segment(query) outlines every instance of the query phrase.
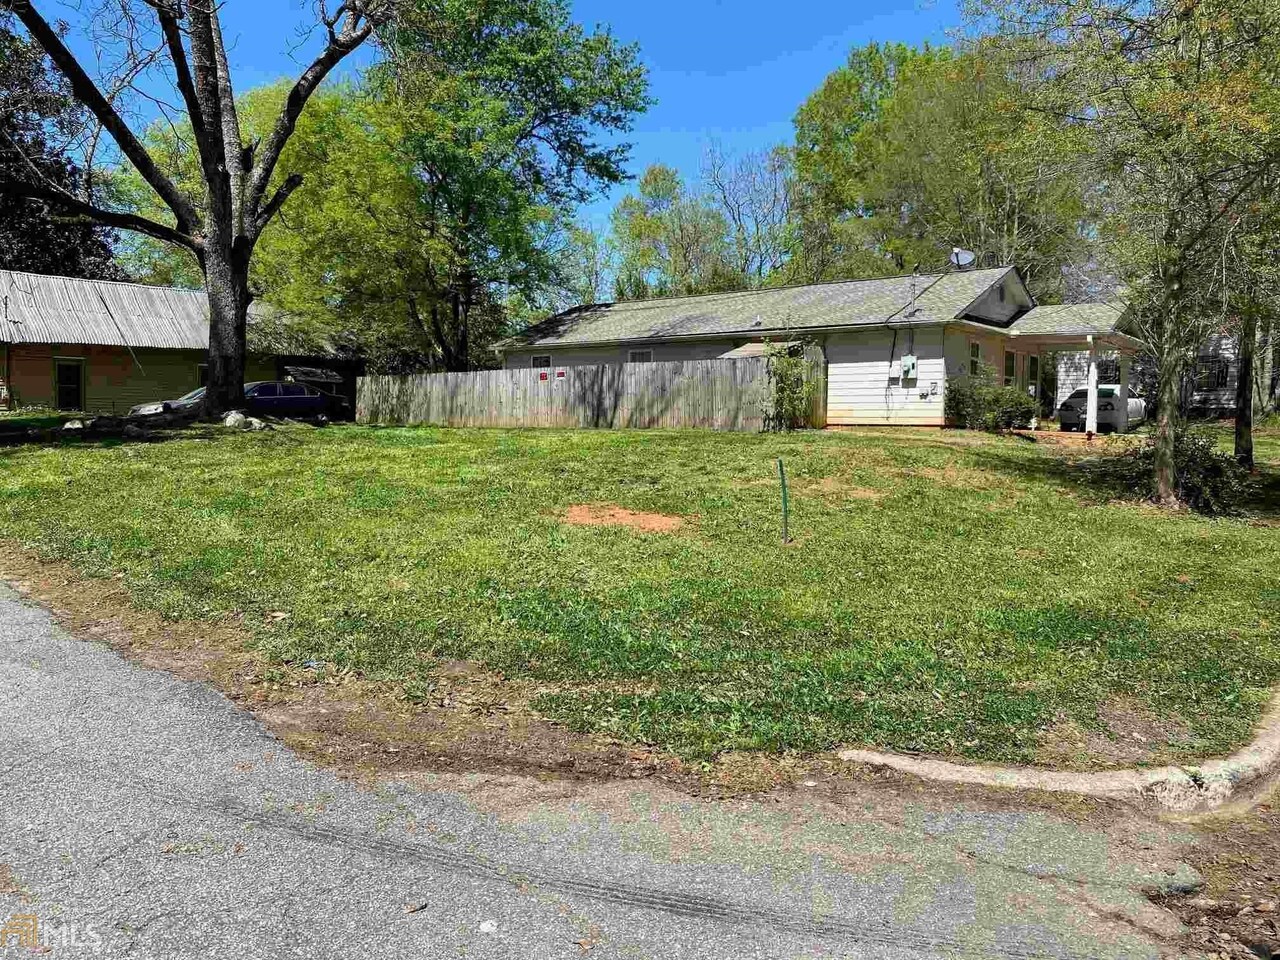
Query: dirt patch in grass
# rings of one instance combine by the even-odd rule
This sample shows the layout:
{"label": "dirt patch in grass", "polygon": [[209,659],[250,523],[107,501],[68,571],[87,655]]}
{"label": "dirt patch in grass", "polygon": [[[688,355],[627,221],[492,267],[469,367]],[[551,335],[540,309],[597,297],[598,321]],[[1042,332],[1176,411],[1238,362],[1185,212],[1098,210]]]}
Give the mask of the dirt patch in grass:
{"label": "dirt patch in grass", "polygon": [[1109,446],[1113,449],[1120,448],[1142,442],[1144,437],[1139,434],[1098,433],[1091,438],[1088,434],[1078,431],[1041,430],[1037,431],[1013,431],[1017,435],[1045,445],[1104,450]]}
{"label": "dirt patch in grass", "polygon": [[646,532],[673,532],[681,528],[685,522],[682,518],[663,514],[638,512],[610,504],[572,505],[565,514],[564,522],[578,526],[622,526]]}
{"label": "dirt patch in grass", "polygon": [[1131,767],[1165,762],[1171,748],[1189,735],[1186,725],[1175,718],[1157,716],[1138,701],[1125,697],[1116,697],[1103,705],[1098,712],[1104,729],[1088,729],[1071,719],[1062,719],[1045,730],[1040,739],[1039,762],[1052,765],[1083,767]]}

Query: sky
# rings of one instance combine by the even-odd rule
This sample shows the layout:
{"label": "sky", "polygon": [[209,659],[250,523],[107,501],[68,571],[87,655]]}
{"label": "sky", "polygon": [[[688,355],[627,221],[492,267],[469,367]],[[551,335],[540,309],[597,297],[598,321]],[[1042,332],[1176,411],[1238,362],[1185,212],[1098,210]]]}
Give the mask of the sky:
{"label": "sky", "polygon": [[[689,178],[696,177],[706,148],[714,142],[735,155],[791,141],[794,112],[831,71],[844,64],[851,49],[869,42],[943,43],[960,19],[955,0],[784,0],[648,0],[620,3],[615,0],[575,0],[574,15],[583,24],[608,23],[619,40],[639,42],[641,57],[650,70],[651,93],[658,102],[638,120],[633,135],[632,172],[637,174],[652,163],[661,162],[678,169]],[[599,221],[628,188],[624,185],[589,209],[590,219]]]}
{"label": "sky", "polygon": [[[709,0],[573,0],[574,17],[586,26],[607,25],[620,41],[637,43],[649,73],[654,106],[640,118],[628,140],[633,144],[631,172],[637,175],[656,161],[678,168],[688,179],[696,178],[706,147],[715,142],[735,155],[790,141],[795,110],[829,73],[844,63],[851,48],[873,41],[944,42],[961,17],[953,0]],[[319,44],[318,34],[303,40],[301,30],[314,22],[311,0],[228,0],[222,7],[224,33],[229,43],[233,80],[238,91],[298,74]],[[612,206],[629,188],[624,184],[590,205],[583,216],[603,225]],[[366,63],[371,54],[366,50],[343,66],[348,73]],[[64,18],[74,23],[81,0],[66,0]]]}

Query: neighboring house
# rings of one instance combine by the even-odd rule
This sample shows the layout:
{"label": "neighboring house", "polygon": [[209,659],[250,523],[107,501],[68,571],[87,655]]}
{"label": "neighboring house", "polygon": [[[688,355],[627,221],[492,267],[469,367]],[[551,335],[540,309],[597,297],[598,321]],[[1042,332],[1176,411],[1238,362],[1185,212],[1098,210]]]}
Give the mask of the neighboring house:
{"label": "neighboring house", "polygon": [[1193,415],[1208,416],[1234,415],[1236,407],[1236,393],[1239,368],[1237,338],[1220,334],[1209,338],[1200,348],[1187,385],[1187,408]]}
{"label": "neighboring house", "polygon": [[[201,291],[0,271],[0,400],[6,407],[46,406],[58,409],[123,413],[137,403],[181,397],[207,381],[208,303]],[[246,381],[283,379],[301,370],[305,380],[316,366],[332,366],[324,356],[279,353],[259,342],[246,361]],[[354,394],[354,375],[339,377],[349,380]],[[251,320],[251,348],[255,346]]]}
{"label": "neighboring house", "polygon": [[757,352],[762,341],[810,340],[820,347],[826,363],[827,421],[831,424],[943,424],[943,398],[948,382],[990,366],[1007,382],[1039,395],[1045,353],[1068,349],[1117,350],[1130,355],[1139,344],[1119,330],[1122,312],[1108,303],[1037,307],[1017,269],[1008,267],[766,289],[754,291],[580,306],[555,316],[496,346],[505,367],[572,367],[576,365],[729,358]]}
{"label": "neighboring house", "polygon": [[[1232,416],[1235,412],[1238,372],[1238,344],[1235,337],[1223,333],[1208,337],[1198,350],[1195,361],[1187,373],[1183,396],[1187,412],[1196,417]],[[1085,386],[1087,378],[1088,353],[1072,351],[1059,354],[1057,361],[1057,384],[1055,406],[1059,405],[1075,390]],[[1100,360],[1102,382],[1114,382],[1117,366],[1116,357],[1105,357]]]}

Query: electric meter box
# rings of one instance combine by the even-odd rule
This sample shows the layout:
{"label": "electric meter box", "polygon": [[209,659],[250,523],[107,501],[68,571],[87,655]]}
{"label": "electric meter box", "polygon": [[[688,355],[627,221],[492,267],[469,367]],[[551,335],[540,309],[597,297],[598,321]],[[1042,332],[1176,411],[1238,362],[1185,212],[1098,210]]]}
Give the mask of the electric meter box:
{"label": "electric meter box", "polygon": [[917,356],[908,354],[901,357],[901,377],[903,381],[916,379],[917,375]]}

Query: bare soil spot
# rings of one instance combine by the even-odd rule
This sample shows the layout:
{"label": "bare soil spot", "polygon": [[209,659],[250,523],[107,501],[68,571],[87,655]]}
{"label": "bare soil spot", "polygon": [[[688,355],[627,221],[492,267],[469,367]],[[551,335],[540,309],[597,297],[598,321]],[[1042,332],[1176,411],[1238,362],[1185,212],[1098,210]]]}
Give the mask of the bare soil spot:
{"label": "bare soil spot", "polygon": [[918,477],[927,479],[940,486],[966,491],[1000,489],[1014,491],[1017,486],[1015,479],[984,470],[967,467],[951,462],[942,467],[918,467],[897,471],[903,478]]}
{"label": "bare soil spot", "polygon": [[1098,713],[1105,726],[1105,730],[1087,729],[1072,720],[1061,720],[1042,733],[1038,760],[1043,763],[1082,767],[1125,767],[1166,762],[1170,748],[1189,734],[1185,724],[1172,718],[1157,716],[1138,701],[1125,697],[1116,697],[1106,703]]}
{"label": "bare soil spot", "polygon": [[1067,432],[1052,429],[1033,431],[1012,431],[1016,435],[1042,444],[1072,448],[1081,448],[1103,452],[1111,451],[1131,445],[1142,440],[1142,436],[1137,434],[1096,434],[1091,439],[1087,433],[1075,431]]}
{"label": "bare soil spot", "polygon": [[679,517],[661,514],[638,512],[610,504],[571,505],[564,518],[564,522],[578,526],[622,526],[646,532],[673,532],[681,528],[685,521]]}
{"label": "bare soil spot", "polygon": [[1280,793],[1245,814],[1219,814],[1200,819],[1196,825],[1199,836],[1181,855],[1206,879],[1205,888],[1189,895],[1155,898],[1157,903],[1173,912],[1187,926],[1182,941],[1186,954],[1249,958],[1280,956]]}

